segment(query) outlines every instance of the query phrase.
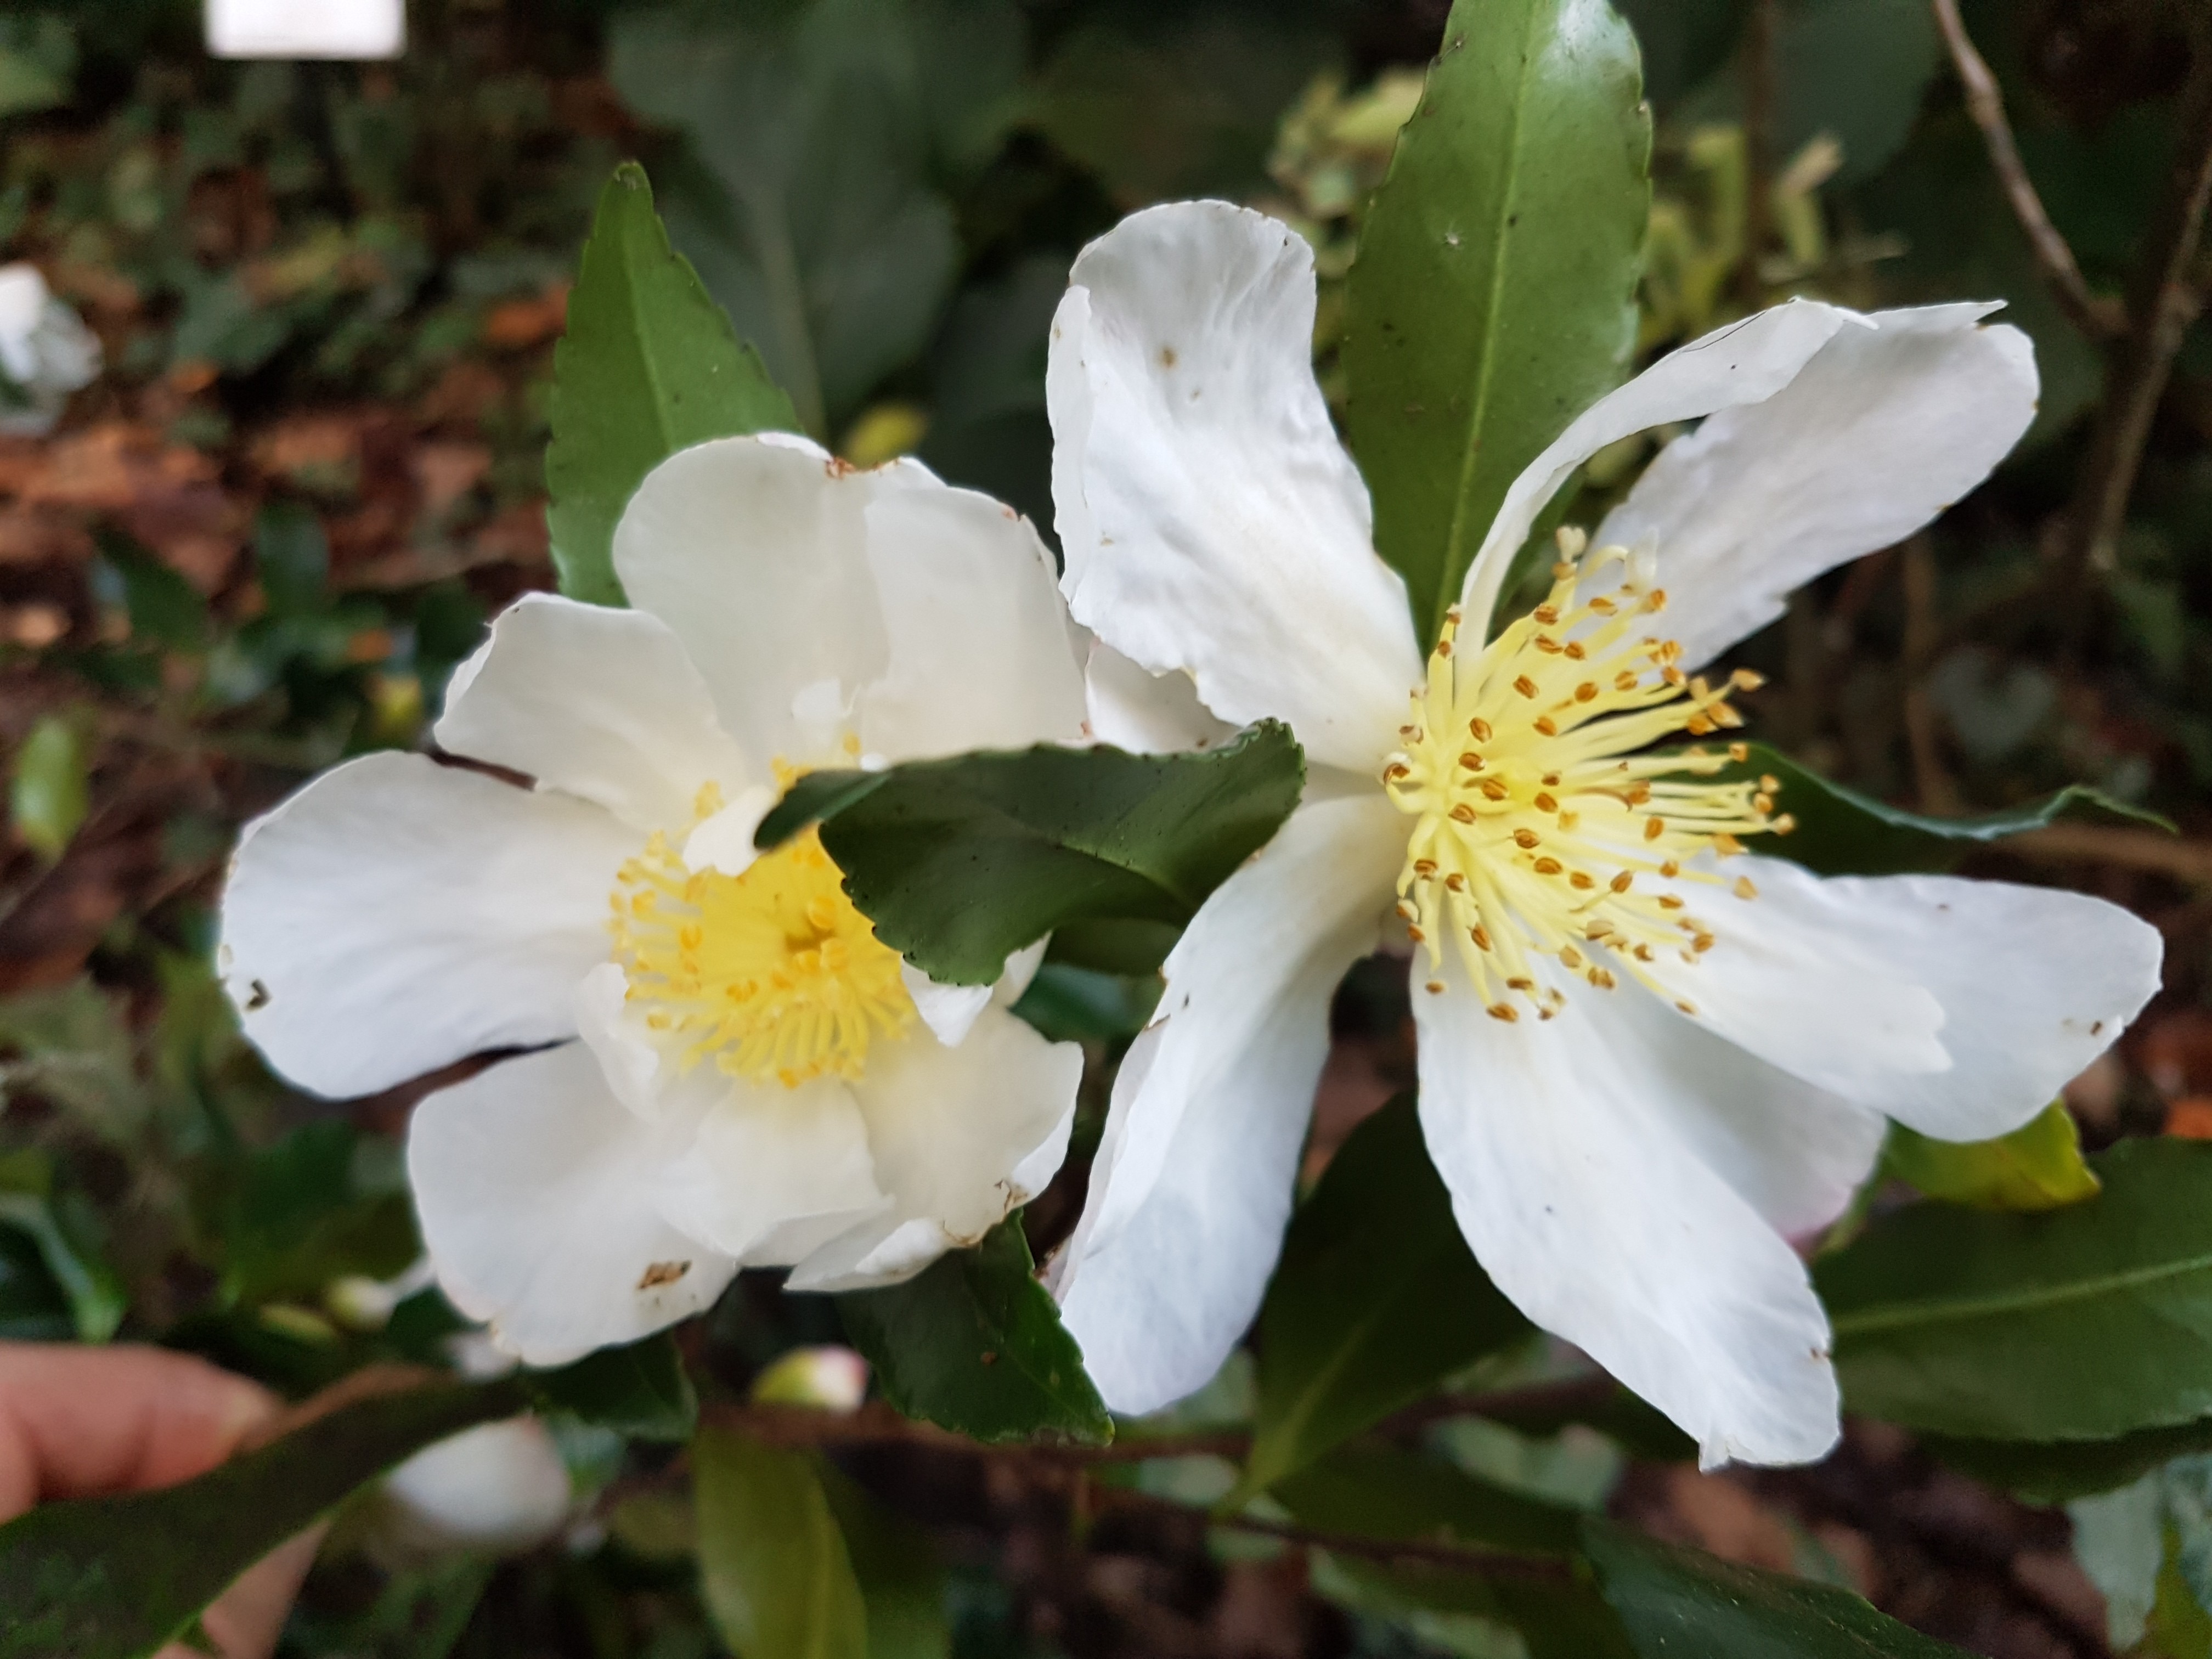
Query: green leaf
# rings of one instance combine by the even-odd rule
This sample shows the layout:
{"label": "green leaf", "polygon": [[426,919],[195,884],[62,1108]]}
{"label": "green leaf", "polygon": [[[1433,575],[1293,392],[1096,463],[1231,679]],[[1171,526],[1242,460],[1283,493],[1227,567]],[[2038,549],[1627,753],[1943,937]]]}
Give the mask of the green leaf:
{"label": "green leaf", "polygon": [[2124,804],[2089,786],[2071,785],[2041,801],[1984,816],[1957,819],[1931,817],[1899,809],[1820,776],[1763,744],[1752,743],[1747,759],[1714,774],[1716,781],[1727,781],[1772,776],[1780,787],[1773,792],[1778,809],[1796,819],[1796,828],[1785,836],[1760,837],[1754,845],[1762,853],[1786,858],[1821,874],[1879,874],[1948,870],[1980,846],[2067,818],[2118,818],[2172,830],[2170,821]]}
{"label": "green leaf", "polygon": [[318,517],[307,507],[295,502],[275,501],[264,506],[257,517],[254,530],[254,552],[258,574],[271,614],[308,615],[322,610],[326,596],[329,557],[327,542]]}
{"label": "green leaf", "polygon": [[1303,751],[1281,723],[1266,720],[1206,754],[1132,755],[1109,747],[1036,749],[911,763],[872,774],[816,773],[803,778],[760,825],[756,844],[768,848],[819,820],[823,846],[845,873],[844,888],[882,939],[942,983],[992,984],[1009,956],[1066,922],[1106,918],[1184,922],[1220,882],[1267,842],[1296,805],[1304,782]]}
{"label": "green leaf", "polygon": [[708,1428],[695,1437],[691,1449],[701,1580],[704,1600],[718,1630],[737,1659],[868,1659],[866,1611],[846,1547],[811,1455],[761,1444],[732,1431]]}
{"label": "green leaf", "polygon": [[1964,1659],[1961,1650],[1920,1634],[1892,1620],[1848,1590],[1765,1572],[1666,1544],[1594,1518],[1585,1522],[1585,1545],[1604,1595],[1622,1622],[1640,1659]]}
{"label": "green leaf", "polygon": [[791,404],[701,284],[688,262],[671,249],[642,168],[626,162],[604,189],[568,307],[567,331],[556,352],[550,444],[547,451],[548,525],[562,591],[574,598],[611,605],[623,602],[612,563],[612,534],[624,507],[651,468],[678,451],[714,438],[797,427]]}
{"label": "green leaf", "polygon": [[52,714],[41,719],[33,728],[15,756],[10,783],[10,810],[14,827],[25,843],[50,863],[61,858],[88,811],[89,749],[79,725],[64,714]]}
{"label": "green leaf", "polygon": [[2028,1212],[2057,1208],[2091,1198],[2100,1190],[2097,1178],[2082,1158],[2077,1124],[2061,1100],[2008,1135],[1982,1142],[1960,1143],[1936,1140],[1900,1124],[1892,1124],[1882,1157],[1886,1171],[1930,1197],[1979,1208]]}
{"label": "green leaf", "polygon": [[1326,1533],[1387,1540],[1451,1543],[1512,1553],[1564,1558],[1577,1549],[1581,1516],[1577,1511],[1497,1486],[1443,1462],[1382,1443],[1343,1446],[1272,1486],[1272,1494],[1305,1527]]}
{"label": "green leaf", "polygon": [[953,208],[932,176],[967,171],[989,157],[1015,113],[1025,42],[1022,13],[1007,0],[818,0],[810,5],[630,11],[611,27],[607,73],[628,105],[643,118],[684,134],[684,166],[664,173],[672,229],[714,294],[760,349],[806,430],[825,440],[885,377],[923,350],[959,271],[960,248]]}
{"label": "green leaf", "polygon": [[1548,1438],[1576,1423],[1595,1429],[1634,1456],[1654,1462],[1680,1462],[1698,1456],[1698,1444],[1662,1413],[1629,1390],[1596,1376],[1589,1390],[1573,1391],[1535,1389],[1520,1400],[1496,1399],[1486,1403],[1481,1417],[1532,1437]]}
{"label": "green leaf", "polygon": [[2212,1144],[2159,1139],[2124,1142],[2090,1161],[2105,1189],[2093,1200],[2040,1215],[1989,1212],[1928,1202],[1875,1218],[1855,1242],[1817,1263],[1814,1279],[1829,1312],[1847,1407],[1916,1429],[1969,1438],[2014,1440],[2101,1440],[2212,1417]]}
{"label": "green leaf", "polygon": [[82,1240],[72,1238],[58,1217],[55,1199],[48,1191],[0,1190],[0,1218],[32,1241],[51,1278],[64,1296],[74,1339],[87,1343],[106,1342],[116,1333],[129,1309],[129,1294],[113,1269]]}
{"label": "green leaf", "polygon": [[2171,1427],[2150,1429],[2105,1440],[2069,1441],[2009,1441],[1936,1435],[1922,1435],[1919,1443],[1940,1461],[1979,1481],[2009,1492],[2034,1504],[2056,1504],[2109,1492],[2126,1485],[2175,1457],[2212,1450],[2212,1416]]}
{"label": "green leaf", "polygon": [[66,1294],[53,1276],[37,1240],[17,1228],[0,1228],[0,1341],[66,1341],[77,1337],[77,1322]]}
{"label": "green leaf", "polygon": [[1324,1599],[1404,1627],[1423,1646],[1480,1659],[1524,1652],[1529,1659],[1635,1659],[1620,1622],[1582,1571],[1557,1577],[1496,1573],[1425,1562],[1377,1562],[1316,1549],[1311,1554],[1313,1589]]}
{"label": "green leaf", "polygon": [[343,1407],[201,1477],[164,1490],[49,1504],[0,1528],[0,1659],[142,1659],[180,1634],[246,1568],[336,1506],[355,1489],[424,1447],[469,1427],[517,1413],[526,1402],[519,1384],[505,1380],[481,1384],[444,1384],[379,1396]]}
{"label": "green leaf", "polygon": [[832,1466],[824,1464],[819,1471],[829,1504],[842,1534],[866,1608],[868,1659],[949,1659],[951,1637],[945,1610],[944,1577],[934,1540],[928,1529],[890,1510]]}
{"label": "green leaf", "polygon": [[190,654],[205,650],[212,628],[205,599],[182,575],[131,539],[111,532],[96,535],[103,561],[117,579],[133,635],[147,642]]}
{"label": "green leaf", "polygon": [[1359,1125],[1332,1160],[1318,1187],[1294,1214],[1259,1320],[1260,1365],[1253,1445],[1239,1490],[1245,1497],[1267,1489],[1340,1443],[1433,1391],[1446,1377],[1527,1333],[1528,1323],[1484,1274],[1459,1232],[1447,1191],[1427,1157],[1413,1096],[1402,1096]]}
{"label": "green leaf", "polygon": [[598,1351],[556,1370],[524,1373],[524,1379],[544,1409],[571,1413],[586,1422],[635,1438],[677,1443],[692,1438],[699,1415],[696,1395],[672,1338],[665,1332],[636,1343]]}
{"label": "green leaf", "polygon": [[884,1396],[900,1412],[991,1443],[1043,1437],[1101,1445],[1112,1440],[1112,1424],[1048,1292],[1034,1279],[1034,1264],[1017,1216],[992,1229],[973,1249],[950,1252],[916,1278],[900,1285],[845,1294],[837,1298],[848,1334],[872,1367]]}
{"label": "green leaf", "polygon": [[67,21],[57,15],[13,17],[0,22],[0,118],[55,107],[68,102],[78,59],[76,34]]}
{"label": "green leaf", "polygon": [[224,1235],[224,1290],[228,1299],[248,1305],[278,1298],[316,1296],[332,1279],[349,1273],[384,1279],[404,1271],[421,1253],[404,1177],[387,1143],[370,1140],[343,1121],[326,1120],[304,1125],[252,1157],[229,1205]]}
{"label": "green leaf", "polygon": [[1376,550],[1405,577],[1420,639],[1431,640],[1512,480],[1586,405],[1615,385],[1627,363],[1638,326],[1633,297],[1649,204],[1650,132],[1632,35],[1604,0],[1455,0],[1419,108],[1401,133],[1388,177],[1372,201],[1349,283],[1343,361],[1348,389],[1346,433],[1374,498]]}

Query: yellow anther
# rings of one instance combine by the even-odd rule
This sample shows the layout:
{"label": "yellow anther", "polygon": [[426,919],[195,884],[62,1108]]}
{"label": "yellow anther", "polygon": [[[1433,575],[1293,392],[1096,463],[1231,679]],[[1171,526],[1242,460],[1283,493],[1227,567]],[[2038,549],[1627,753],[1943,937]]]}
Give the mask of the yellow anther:
{"label": "yellow anther", "polygon": [[[918,1018],[894,951],[883,944],[841,890],[841,874],[811,831],[755,860],[740,876],[688,869],[665,835],[656,835],[624,876],[647,888],[629,901],[616,933],[615,959],[624,969],[628,999],[642,1011],[646,1029],[676,1039],[672,1057],[680,1071],[708,1059],[728,1075],[793,1086],[823,1075],[860,1077],[874,1042],[905,1036]],[[706,809],[711,798],[702,789],[696,805]]]}
{"label": "yellow anther", "polygon": [[1749,877],[1740,877],[1734,884],[1732,890],[1735,896],[1740,899],[1747,900],[1755,899],[1758,896],[1758,890]]}

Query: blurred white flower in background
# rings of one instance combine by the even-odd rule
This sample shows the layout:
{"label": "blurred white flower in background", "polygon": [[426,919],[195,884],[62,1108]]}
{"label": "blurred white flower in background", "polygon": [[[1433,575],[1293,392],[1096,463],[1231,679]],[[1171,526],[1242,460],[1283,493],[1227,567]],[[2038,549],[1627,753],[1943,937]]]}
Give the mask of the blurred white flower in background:
{"label": "blurred white flower in background", "polygon": [[209,52],[217,58],[380,59],[398,57],[404,46],[404,0],[206,0],[205,28]]}
{"label": "blurred white flower in background", "polygon": [[410,1126],[409,1168],[425,1245],[447,1296],[511,1353],[541,1365],[640,1337],[709,1305],[741,1266],[791,1266],[793,1286],[823,1291],[896,1282],[982,1233],[1044,1187],[1064,1157],[1083,1063],[1079,1046],[1048,1042],[1009,1012],[1042,951],[1013,961],[997,988],[935,986],[874,936],[812,830],[757,855],[757,823],[799,772],[1083,738],[1083,681],[1050,558],[1026,520],[907,460],[862,471],[793,436],[718,440],[671,458],[644,480],[616,531],[615,565],[634,610],[530,594],[496,618],[488,642],[453,675],[435,741],[475,768],[386,751],[326,773],[243,832],[224,901],[219,964],[247,1035],[293,1082],[331,1097],[367,1095],[487,1051],[526,1049],[422,1100]]}
{"label": "blurred white flower in background", "polygon": [[39,436],[52,431],[71,393],[90,384],[100,374],[102,361],[101,343],[68,303],[53,295],[37,267],[20,261],[0,267],[0,434]]}
{"label": "blurred white flower in background", "polygon": [[572,1503],[572,1480],[553,1436],[538,1419],[525,1416],[474,1427],[417,1452],[384,1479],[362,1520],[362,1541],[369,1553],[390,1568],[458,1552],[500,1554],[527,1551],[556,1534],[567,1521]]}

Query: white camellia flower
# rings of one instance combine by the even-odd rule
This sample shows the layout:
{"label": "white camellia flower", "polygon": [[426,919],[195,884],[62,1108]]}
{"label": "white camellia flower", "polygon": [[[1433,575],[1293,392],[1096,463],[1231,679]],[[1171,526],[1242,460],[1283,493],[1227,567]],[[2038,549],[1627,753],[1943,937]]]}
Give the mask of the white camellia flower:
{"label": "white camellia flower", "polygon": [[71,394],[97,379],[103,361],[100,341],[66,302],[52,294],[40,270],[20,261],[0,267],[0,368],[9,384],[0,391],[0,434],[39,436],[51,431]]}
{"label": "white camellia flower", "polygon": [[[1168,959],[1161,1010],[1122,1066],[1084,1216],[1055,1272],[1065,1316],[1110,1406],[1146,1412],[1202,1385],[1249,1324],[1279,1249],[1339,977],[1380,943],[1413,950],[1422,1126],[1462,1231],[1494,1280],[1537,1322],[1573,1341],[1696,1437],[1707,1462],[1813,1460],[1838,1432],[1827,1322],[1788,1238],[1831,1220],[1873,1164],[1888,1115],[1943,1139],[1985,1139],[2020,1126],[2116,1037],[2158,983],[2159,935],[2123,910],[2075,893],[1926,876],[1825,880],[1743,843],[1790,828],[1766,783],[1717,781],[1722,753],[1650,750],[1739,725],[1727,698],[1756,677],[1708,684],[1698,666],[1782,612],[1790,587],[1913,532],[1983,479],[2031,421],[2037,385],[2028,340],[1970,304],[1863,314],[1798,301],[1686,345],[1581,414],[1512,485],[1425,669],[1401,580],[1371,550],[1369,499],[1310,373],[1314,282],[1306,244],[1274,220],[1216,203],[1139,212],[1083,252],[1053,327],[1048,386],[1065,593],[1104,647],[1091,660],[1092,724],[1109,740],[1176,747],[1267,715],[1289,722],[1310,758],[1305,799],[1273,842],[1212,896]],[[1703,418],[1656,458],[1589,544],[1569,532],[1546,602],[1490,634],[1508,562],[1559,486],[1599,449],[1637,432]]]}
{"label": "white camellia flower", "polygon": [[1083,681],[1049,558],[1027,520],[906,460],[862,472],[793,437],[708,442],[666,460],[644,481],[617,528],[614,563],[635,610],[528,595],[495,619],[489,642],[455,673],[434,737],[444,750],[538,786],[412,754],[371,754],[327,773],[244,831],[224,901],[220,966],[248,1034],[281,1073],[326,1097],[368,1094],[489,1049],[530,1048],[423,1100],[411,1121],[408,1164],[426,1246],[447,1294],[512,1352],[541,1365],[638,1337],[708,1305],[741,1265],[792,1265],[794,1286],[829,1290],[896,1281],[982,1233],[1045,1185],[1065,1154],[1081,1051],[1046,1042],[1008,1012],[1037,954],[1024,952],[997,988],[937,987],[875,938],[812,831],[756,856],[753,831],[795,772],[1081,738]]}
{"label": "white camellia flower", "polygon": [[535,1417],[523,1416],[481,1425],[433,1444],[404,1462],[381,1481],[366,1520],[371,1552],[393,1567],[455,1553],[516,1553],[532,1549],[560,1530],[573,1504],[570,1475],[550,1433]]}

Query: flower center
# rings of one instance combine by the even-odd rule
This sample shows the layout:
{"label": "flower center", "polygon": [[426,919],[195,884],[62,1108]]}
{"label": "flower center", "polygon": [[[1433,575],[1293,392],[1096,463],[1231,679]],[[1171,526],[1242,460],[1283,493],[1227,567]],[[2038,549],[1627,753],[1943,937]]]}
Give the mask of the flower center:
{"label": "flower center", "polygon": [[[826,1073],[852,1079],[862,1075],[872,1043],[907,1035],[917,1013],[901,976],[900,957],[880,941],[842,890],[840,872],[811,829],[731,877],[714,868],[691,870],[666,835],[659,832],[620,870],[611,898],[615,959],[625,969],[629,1001],[642,1010],[647,1027],[679,1043],[679,1065],[687,1069],[708,1055],[729,1075],[793,1086]],[[709,784],[697,803],[700,821],[720,808],[719,793]]]}
{"label": "flower center", "polygon": [[[1584,537],[1564,530],[1550,597],[1470,659],[1454,654],[1460,612],[1451,610],[1382,781],[1394,801],[1416,821],[1396,890],[1409,935],[1427,954],[1433,994],[1447,943],[1455,949],[1488,1012],[1503,1022],[1518,1019],[1516,995],[1547,1020],[1564,1004],[1569,981],[1610,991],[1626,972],[1694,1014],[1695,1006],[1657,984],[1648,968],[1667,950],[1693,963],[1716,944],[1717,928],[1690,912],[1675,884],[1729,884],[1695,855],[1709,851],[1723,860],[1742,851],[1740,836],[1794,828],[1772,809],[1777,781],[1701,782],[1749,753],[1738,743],[1724,757],[1697,748],[1658,755],[1638,752],[1680,731],[1696,738],[1742,724],[1726,696],[1762,683],[1747,670],[1717,688],[1679,670],[1680,646],[1647,633],[1645,619],[1664,609],[1665,592],[1650,585],[1646,563],[1621,548],[1601,549],[1583,562]],[[1741,900],[1757,896],[1743,877],[1729,889]]]}

